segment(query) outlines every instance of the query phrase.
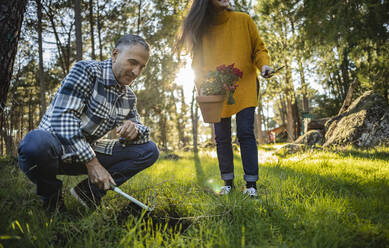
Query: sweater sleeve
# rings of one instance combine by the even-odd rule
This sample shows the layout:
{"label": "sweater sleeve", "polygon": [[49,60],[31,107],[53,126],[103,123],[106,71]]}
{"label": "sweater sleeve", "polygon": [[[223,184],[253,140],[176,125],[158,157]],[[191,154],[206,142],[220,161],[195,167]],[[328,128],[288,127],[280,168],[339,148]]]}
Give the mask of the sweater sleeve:
{"label": "sweater sleeve", "polygon": [[270,57],[264,43],[260,37],[258,31],[256,24],[255,24],[251,18],[250,17],[248,23],[251,40],[252,48],[253,48],[252,55],[253,61],[259,70],[261,70],[263,65],[270,65]]}

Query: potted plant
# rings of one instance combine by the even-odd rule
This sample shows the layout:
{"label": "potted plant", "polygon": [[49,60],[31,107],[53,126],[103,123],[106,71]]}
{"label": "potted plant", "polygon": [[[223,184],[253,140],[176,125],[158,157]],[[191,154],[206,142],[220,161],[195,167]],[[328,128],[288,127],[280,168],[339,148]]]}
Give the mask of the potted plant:
{"label": "potted plant", "polygon": [[221,114],[226,95],[227,97],[227,104],[234,104],[235,102],[233,95],[238,85],[237,83],[243,75],[242,71],[241,71],[232,64],[227,66],[223,64],[217,67],[216,70],[209,72],[205,80],[201,83],[199,92],[199,96],[197,96],[197,100],[199,104],[203,118],[204,122],[209,123],[215,123],[220,122],[221,118]]}

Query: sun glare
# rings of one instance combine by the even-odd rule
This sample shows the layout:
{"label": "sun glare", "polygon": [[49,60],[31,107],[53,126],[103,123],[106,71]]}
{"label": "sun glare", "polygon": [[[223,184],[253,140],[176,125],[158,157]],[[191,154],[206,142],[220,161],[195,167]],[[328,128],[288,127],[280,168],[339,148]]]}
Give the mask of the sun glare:
{"label": "sun glare", "polygon": [[177,74],[176,80],[175,80],[178,85],[182,85],[184,89],[185,98],[188,100],[189,99],[191,99],[192,91],[192,90],[194,86],[194,77],[195,79],[194,73],[191,67],[191,61],[188,60],[180,69]]}

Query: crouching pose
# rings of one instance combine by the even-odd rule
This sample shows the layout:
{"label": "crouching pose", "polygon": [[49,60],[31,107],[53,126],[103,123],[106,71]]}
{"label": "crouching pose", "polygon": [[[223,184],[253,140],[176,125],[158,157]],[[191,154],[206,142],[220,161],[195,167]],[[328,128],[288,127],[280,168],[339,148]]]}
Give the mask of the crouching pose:
{"label": "crouching pose", "polygon": [[[139,172],[152,165],[158,158],[159,154],[158,147],[149,139],[150,129],[141,123],[136,107],[136,97],[130,87],[133,82],[140,74],[147,63],[150,55],[150,48],[148,43],[141,37],[129,34],[122,37],[118,42],[113,50],[111,59],[100,62],[96,61],[81,61],[76,63],[63,81],[46,113],[43,117],[38,128],[28,133],[21,142],[18,149],[19,156],[18,160],[20,168],[37,187],[37,194],[42,198],[44,207],[50,210],[63,209],[62,182],[55,177],[59,175],[76,175],[87,174],[88,178],[82,181],[78,185],[71,189],[71,195],[86,207],[93,208],[99,205],[101,198],[105,195],[111,184],[118,186],[122,184]],[[115,127],[120,139],[100,139]]]}

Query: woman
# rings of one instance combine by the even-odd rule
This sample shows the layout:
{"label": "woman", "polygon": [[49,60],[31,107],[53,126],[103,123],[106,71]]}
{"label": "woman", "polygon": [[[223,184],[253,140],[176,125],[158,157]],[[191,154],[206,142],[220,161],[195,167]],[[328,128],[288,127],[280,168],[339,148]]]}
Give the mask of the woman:
{"label": "woman", "polygon": [[218,65],[235,63],[235,67],[243,71],[243,76],[234,94],[236,103],[231,105],[224,104],[221,122],[214,124],[218,159],[221,176],[225,183],[219,193],[228,194],[234,187],[233,181],[234,177],[232,144],[231,139],[231,116],[236,114],[237,134],[239,141],[243,166],[245,174],[246,188],[243,193],[253,197],[257,196],[256,183],[258,179],[258,155],[256,142],[254,134],[254,116],[257,103],[258,86],[256,82],[256,70],[260,68],[262,77],[270,77],[274,71],[270,66],[270,58],[264,44],[259,36],[256,25],[247,14],[231,11],[228,0],[194,0],[191,8],[184,21],[182,34],[178,42],[178,46],[186,45],[192,54],[193,60],[192,66],[196,75],[196,85],[197,89],[209,71],[214,70]]}

